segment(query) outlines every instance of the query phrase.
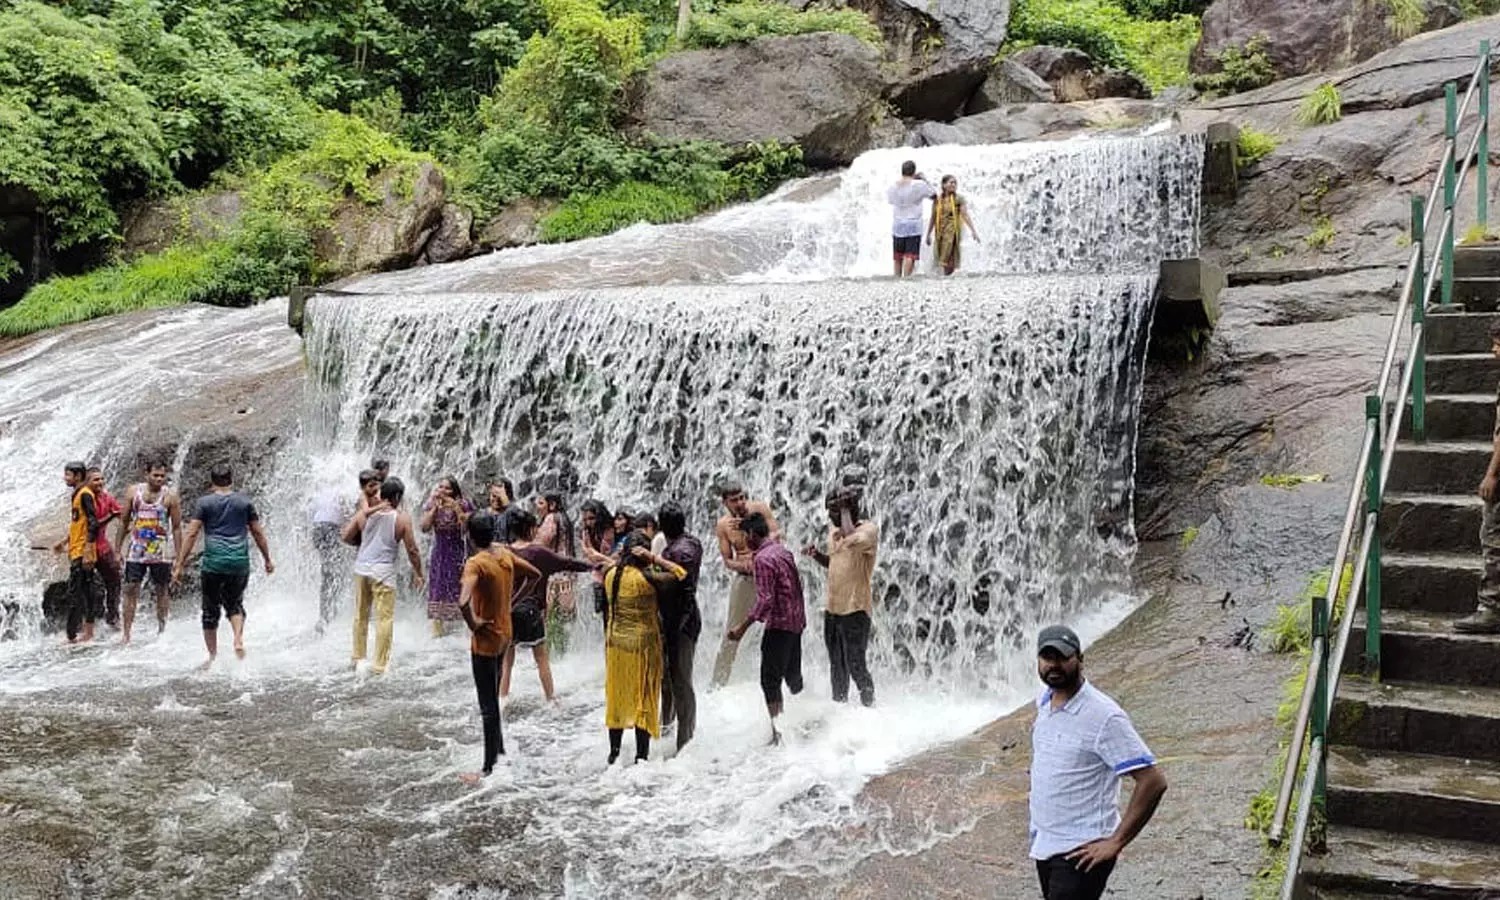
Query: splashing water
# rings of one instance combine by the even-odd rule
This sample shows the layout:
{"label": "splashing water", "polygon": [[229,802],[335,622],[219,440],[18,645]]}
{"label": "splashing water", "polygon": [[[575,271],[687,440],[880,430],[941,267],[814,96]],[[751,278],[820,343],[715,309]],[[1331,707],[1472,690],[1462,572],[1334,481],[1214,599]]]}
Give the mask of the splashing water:
{"label": "splashing water", "polygon": [[[161,403],[209,389],[228,370],[281,371],[304,349],[278,325],[283,303],[243,312],[195,308],[88,326],[0,353],[0,447],[13,463],[0,471],[0,596],[21,602],[31,617],[21,640],[0,644],[0,704],[17,728],[0,730],[0,795],[16,814],[0,824],[16,872],[55,876],[60,891],[111,896],[605,896],[771,896],[784,878],[842,872],[877,848],[910,852],[936,836],[896,834],[858,794],[867,780],[925,748],[960,737],[1021,701],[1033,678],[1025,640],[1039,621],[1067,616],[1089,638],[1130,609],[1131,485],[1141,354],[1157,260],[1195,252],[1201,141],[1169,138],[873,152],[837,179],[816,179],[684,226],[642,227],[572,246],[525,248],[448,266],[366,277],[350,287],[376,296],[316,298],[311,305],[303,427],[260,495],[279,572],[254,578],[248,594],[250,658],[189,677],[202,645],[190,614],[130,648],[65,652],[35,634],[37,564],[24,544],[33,521],[64,502],[56,471],[64,457],[126,458],[119,429]],[[711,484],[731,473],[776,507],[794,547],[823,535],[822,493],[839,467],[856,462],[869,470],[868,512],[882,525],[873,655],[880,705],[872,711],[830,702],[816,614],[804,642],[809,689],[787,705],[787,746],[769,751],[751,640],[727,688],[703,692],[724,614],[725,572],[716,560],[704,564],[698,739],[674,757],[664,738],[647,764],[605,770],[599,625],[585,613],[574,626],[573,650],[554,661],[560,704],[539,703],[533,667],[523,657],[506,717],[507,760],[481,791],[462,790],[452,775],[478,760],[478,730],[464,640],[429,638],[420,603],[402,602],[390,676],[375,680],[347,673],[348,611],[326,638],[316,636],[317,566],[303,512],[323,484],[346,485],[375,451],[392,458],[413,502],[447,471],[473,481],[503,471],[527,493],[554,486],[642,509],[671,496],[689,506],[692,530],[707,539],[717,510]],[[871,282],[890,266],[884,184],[907,156],[931,177],[955,173],[984,243],[965,246],[965,279]],[[803,567],[810,608],[821,602],[820,572]],[[68,389],[82,379],[100,390],[75,399]]]}

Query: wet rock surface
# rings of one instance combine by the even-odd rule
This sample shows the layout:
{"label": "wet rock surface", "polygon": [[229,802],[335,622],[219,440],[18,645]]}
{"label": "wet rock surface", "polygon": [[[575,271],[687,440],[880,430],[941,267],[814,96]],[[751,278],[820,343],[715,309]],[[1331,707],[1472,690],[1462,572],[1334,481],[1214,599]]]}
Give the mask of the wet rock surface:
{"label": "wet rock surface", "polygon": [[346,198],[333,212],[331,225],[314,233],[315,252],[327,271],[336,276],[358,272],[381,271],[407,266],[416,261],[442,221],[446,202],[446,182],[441,170],[430,163],[421,163],[414,173],[399,167],[386,171],[372,181],[379,200],[373,205],[358,197]]}

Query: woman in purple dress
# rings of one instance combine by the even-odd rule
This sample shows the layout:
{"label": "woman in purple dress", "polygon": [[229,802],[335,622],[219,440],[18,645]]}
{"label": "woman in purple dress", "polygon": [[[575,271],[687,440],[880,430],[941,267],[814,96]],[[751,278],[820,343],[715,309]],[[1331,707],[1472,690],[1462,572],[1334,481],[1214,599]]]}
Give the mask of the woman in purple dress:
{"label": "woman in purple dress", "polygon": [[420,527],[423,532],[434,534],[429,560],[427,614],[432,623],[433,637],[441,637],[445,632],[445,623],[462,620],[459,604],[462,572],[466,557],[466,523],[475,508],[464,496],[454,476],[445,476],[439,482],[428,501],[423,505]]}

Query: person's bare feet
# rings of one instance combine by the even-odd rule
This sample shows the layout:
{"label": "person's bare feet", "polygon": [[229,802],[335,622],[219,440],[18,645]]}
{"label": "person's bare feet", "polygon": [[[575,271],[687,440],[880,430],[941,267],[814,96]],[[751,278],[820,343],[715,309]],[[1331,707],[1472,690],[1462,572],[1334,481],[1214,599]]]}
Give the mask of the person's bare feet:
{"label": "person's bare feet", "polygon": [[212,666],[216,659],[215,655],[210,655],[198,668],[199,671],[206,671]]}
{"label": "person's bare feet", "polygon": [[462,773],[459,777],[461,781],[467,786],[472,787],[476,787],[483,783],[485,777],[483,773],[474,772],[470,773]]}
{"label": "person's bare feet", "polygon": [[130,645],[131,640],[130,634],[122,632],[119,644],[122,647]]}
{"label": "person's bare feet", "polygon": [[242,643],[237,643],[234,647],[234,651],[237,659],[243,660],[246,654],[245,649]]}

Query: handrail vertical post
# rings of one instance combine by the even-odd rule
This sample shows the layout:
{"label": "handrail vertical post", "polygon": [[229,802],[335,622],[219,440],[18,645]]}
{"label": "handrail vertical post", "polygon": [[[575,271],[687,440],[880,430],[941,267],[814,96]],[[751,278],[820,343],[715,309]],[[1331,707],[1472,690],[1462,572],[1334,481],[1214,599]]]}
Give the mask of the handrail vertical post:
{"label": "handrail vertical post", "polygon": [[1452,304],[1453,284],[1454,231],[1457,223],[1454,215],[1457,169],[1457,104],[1456,83],[1448,82],[1445,86],[1445,126],[1446,150],[1443,156],[1443,196],[1445,219],[1449,225],[1442,231],[1443,239],[1441,248],[1442,272],[1441,301],[1444,306]]}
{"label": "handrail vertical post", "polygon": [[1480,62],[1478,110],[1477,170],[1476,177],[1477,205],[1477,222],[1481,229],[1487,234],[1488,200],[1489,131],[1488,127],[1490,90],[1491,41],[1485,38],[1480,45]]}
{"label": "handrail vertical post", "polygon": [[[1426,257],[1425,252],[1425,203],[1421,196],[1413,195],[1411,199],[1411,238],[1417,252],[1412,291],[1412,320],[1414,326],[1422,326],[1425,322],[1426,285],[1424,275]],[[1411,430],[1413,440],[1420,442],[1425,441],[1425,412],[1426,390],[1425,361],[1425,328],[1422,328],[1410,351],[1410,363],[1413,367]],[[1399,416],[1402,410],[1397,410],[1394,415]]]}
{"label": "handrail vertical post", "polygon": [[[1378,518],[1382,497],[1381,480],[1383,436],[1380,431],[1380,398],[1376,395],[1366,395],[1366,419],[1375,432],[1365,476],[1367,523],[1374,519],[1376,532],[1370,536],[1370,549],[1364,581],[1366,616],[1366,643],[1363,667],[1366,673],[1378,679],[1380,667],[1381,629],[1381,542],[1378,530]],[[1335,595],[1342,586],[1342,571],[1330,575],[1338,580]],[[1345,602],[1355,602],[1355,598],[1346,598]]]}
{"label": "handrail vertical post", "polygon": [[1326,593],[1316,593],[1312,599],[1312,632],[1314,645],[1321,644],[1323,652],[1318,654],[1316,670],[1309,676],[1315,678],[1315,689],[1309,717],[1309,754],[1317,754],[1317,760],[1309,758],[1308,763],[1310,768],[1317,762],[1317,775],[1313,788],[1313,809],[1309,819],[1309,833],[1303,836],[1306,847],[1321,848],[1327,842],[1321,828],[1327,817],[1322,814],[1326,806],[1326,756],[1329,701],[1330,667],[1339,663],[1329,659],[1334,647],[1330,637],[1330,613]]}

